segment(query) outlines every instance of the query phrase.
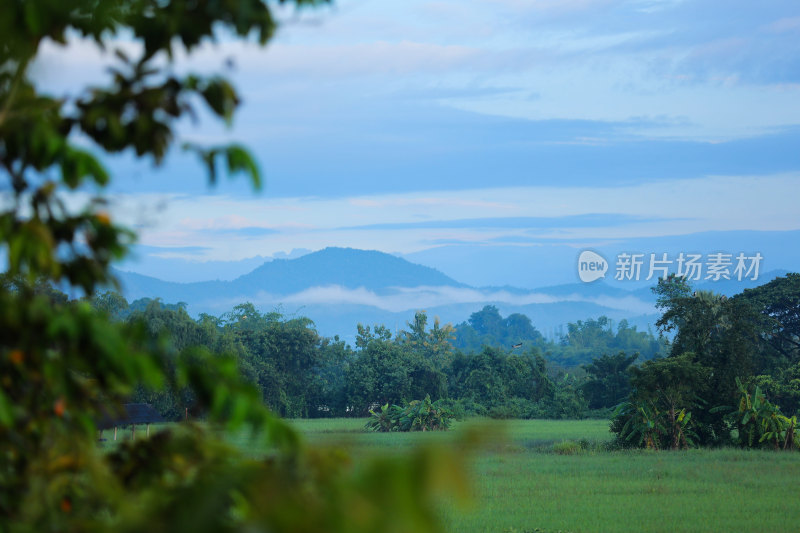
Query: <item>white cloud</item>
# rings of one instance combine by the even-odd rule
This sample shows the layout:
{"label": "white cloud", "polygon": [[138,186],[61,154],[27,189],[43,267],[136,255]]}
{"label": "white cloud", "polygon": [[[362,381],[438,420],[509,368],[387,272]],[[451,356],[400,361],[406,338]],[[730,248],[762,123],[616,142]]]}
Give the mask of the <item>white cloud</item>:
{"label": "white cloud", "polygon": [[577,294],[555,296],[534,292],[519,294],[501,290],[486,290],[440,286],[426,286],[398,289],[393,293],[380,295],[363,287],[352,289],[334,285],[307,288],[300,292],[286,296],[278,296],[261,291],[253,296],[253,303],[273,305],[277,302],[287,305],[312,305],[316,304],[363,305],[372,306],[386,311],[395,312],[467,303],[484,303],[488,302],[518,306],[564,302],[587,302],[625,311],[641,314],[653,313],[654,309],[652,305],[633,296],[619,297],[589,297]]}
{"label": "white cloud", "polygon": [[[140,243],[152,246],[204,246],[207,250],[202,260],[234,260],[260,255],[268,255],[301,247],[314,250],[333,245],[407,253],[431,247],[433,242],[451,240],[481,242],[512,236],[538,239],[544,242],[556,239],[617,239],[687,234],[704,231],[750,230],[777,231],[800,229],[796,200],[800,195],[800,173],[763,176],[718,176],[617,186],[549,187],[523,187],[374,195],[344,198],[244,198],[229,196],[123,195],[115,198],[113,212],[124,223],[140,225]],[[405,223],[505,217],[553,217],[556,222],[537,229],[467,225],[463,227],[401,227]],[[557,218],[584,215],[624,215],[631,220],[609,225],[593,221],[576,227],[574,223],[559,225]],[[256,235],[245,230],[268,227],[278,233]],[[390,229],[363,227],[398,223]]]}
{"label": "white cloud", "polygon": [[[686,118],[679,123],[635,130],[645,136],[711,140],[747,137],[800,121],[799,89],[774,90],[777,83],[792,82],[797,50],[784,40],[800,27],[799,18],[788,9],[785,17],[777,20],[744,20],[732,25],[726,16],[698,23],[689,9],[668,9],[682,6],[678,0],[642,0],[631,2],[604,0],[495,0],[485,3],[442,2],[344,2],[334,10],[323,9],[311,17],[321,23],[309,27],[290,20],[266,51],[255,44],[226,39],[200,47],[189,59],[178,53],[177,70],[220,71],[229,57],[238,65],[232,75],[242,88],[245,102],[262,102],[268,98],[290,98],[309,92],[326,97],[302,104],[328,111],[344,100],[379,94],[391,99],[398,86],[511,87],[519,89],[488,97],[441,99],[443,104],[481,113],[538,120],[557,119],[624,121],[637,116],[661,115]],[[68,49],[45,43],[37,68],[38,78],[57,93],[73,91],[87,82],[100,81],[109,58],[88,41],[73,39]],[[252,105],[247,111],[274,120],[269,111]],[[114,45],[136,51],[136,44],[120,40]],[[531,92],[540,96],[533,102],[526,98]],[[792,79],[772,79],[775,72]],[[705,15],[713,14],[714,8],[705,6]],[[274,127],[292,128],[291,122]],[[257,132],[246,132],[252,141]]]}
{"label": "white cloud", "polygon": [[518,13],[523,12],[529,12],[559,14],[573,14],[577,12],[581,12],[593,10],[614,4],[614,0],[490,0],[490,3],[510,9]]}
{"label": "white cloud", "polygon": [[767,26],[766,30],[776,33],[793,32],[800,31],[800,17],[787,17],[775,21]]}

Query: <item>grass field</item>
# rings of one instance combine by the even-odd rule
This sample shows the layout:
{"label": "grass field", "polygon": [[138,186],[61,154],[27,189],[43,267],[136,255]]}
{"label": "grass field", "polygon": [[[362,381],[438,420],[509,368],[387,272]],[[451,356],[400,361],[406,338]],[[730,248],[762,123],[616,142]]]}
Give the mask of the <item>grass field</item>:
{"label": "grass field", "polygon": [[[605,451],[598,444],[610,439],[606,421],[514,421],[484,428],[487,437],[486,448],[472,460],[473,502],[469,509],[443,504],[442,515],[448,531],[456,532],[569,531],[750,531],[756,532],[800,531],[800,454],[733,450],[692,450],[680,452]],[[398,453],[420,444],[443,443],[456,438],[465,426],[465,422],[444,433],[369,434],[362,431],[364,420],[295,420],[295,424],[311,445],[340,445],[349,448],[353,457],[366,457],[373,454]],[[552,451],[563,441],[589,440],[587,450],[566,446],[574,455],[561,455]]]}
{"label": "grass field", "polygon": [[[800,532],[800,453],[727,449],[672,452],[607,451],[602,444],[610,440],[607,420],[565,421],[514,421],[495,424],[481,423],[485,443],[470,461],[473,501],[467,509],[443,502],[440,509],[446,530],[454,533],[559,531],[630,532],[720,531],[725,532]],[[292,421],[310,446],[346,448],[355,462],[374,456],[403,453],[423,444],[447,444],[460,438],[470,422],[457,423],[449,432],[405,433],[366,433],[363,419],[319,419]],[[230,441],[254,457],[265,452],[253,446],[253,441],[243,435]],[[121,440],[129,440],[129,431],[120,434]],[[560,455],[555,449],[573,453]],[[117,444],[105,441],[104,447]]]}

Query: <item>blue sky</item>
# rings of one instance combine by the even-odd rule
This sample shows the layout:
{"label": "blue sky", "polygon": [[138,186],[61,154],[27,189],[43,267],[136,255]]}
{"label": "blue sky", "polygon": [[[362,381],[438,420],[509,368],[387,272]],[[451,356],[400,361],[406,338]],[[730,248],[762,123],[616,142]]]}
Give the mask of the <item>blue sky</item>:
{"label": "blue sky", "polygon": [[[199,124],[181,123],[180,139],[203,143],[242,142],[254,150],[266,179],[265,189],[254,195],[242,178],[208,188],[196,160],[175,152],[161,170],[125,155],[106,161],[118,178],[114,186],[115,215],[140,230],[140,264],[159,257],[192,262],[240,260],[341,245],[414,255],[439,246],[479,248],[562,246],[576,248],[700,233],[749,231],[788,232],[800,227],[800,2],[790,1],[606,0],[490,0],[478,1],[350,0],[309,12],[282,11],[283,29],[266,49],[224,38],[176,64],[177,71],[219,72],[231,57],[235,66],[227,71],[241,90],[244,103],[230,130],[204,116]],[[40,84],[57,94],[72,94],[85,83],[102,79],[103,66],[111,60],[87,43],[73,42],[67,50],[48,45],[37,67]]]}

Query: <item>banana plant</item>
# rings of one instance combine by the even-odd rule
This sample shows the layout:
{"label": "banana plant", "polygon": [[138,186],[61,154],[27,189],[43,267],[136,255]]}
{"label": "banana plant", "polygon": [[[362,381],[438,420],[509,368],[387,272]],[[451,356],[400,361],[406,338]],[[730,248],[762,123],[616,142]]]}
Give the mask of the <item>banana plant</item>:
{"label": "banana plant", "polygon": [[645,400],[640,402],[627,402],[621,405],[617,412],[617,416],[623,417],[626,421],[619,435],[628,442],[636,446],[656,450],[662,448],[662,436],[666,435],[667,431],[660,419],[661,413],[652,401]]}
{"label": "banana plant", "polygon": [[370,410],[371,417],[364,427],[370,431],[379,432],[385,432],[396,431],[398,421],[400,417],[400,413],[401,409],[395,405],[390,405],[387,403],[380,407],[379,411]]}
{"label": "banana plant", "polygon": [[691,428],[692,413],[684,408],[678,412],[671,424],[672,434],[672,448],[675,449],[683,448],[684,449],[694,445],[694,440],[697,436]]}
{"label": "banana plant", "polygon": [[742,383],[740,379],[736,377],[736,383],[741,395],[737,412],[734,413],[739,430],[739,438],[741,443],[749,448],[758,445],[770,446],[776,450],[782,449],[788,450],[800,447],[800,441],[795,430],[797,423],[796,416],[789,418],[782,414],[778,406],[769,402],[759,386],[751,394],[747,386]]}
{"label": "banana plant", "polygon": [[451,412],[443,407],[437,406],[428,395],[422,400],[415,400],[409,403],[404,407],[386,404],[378,411],[369,410],[372,416],[365,426],[366,430],[379,432],[402,431],[419,431],[448,430],[454,417]]}

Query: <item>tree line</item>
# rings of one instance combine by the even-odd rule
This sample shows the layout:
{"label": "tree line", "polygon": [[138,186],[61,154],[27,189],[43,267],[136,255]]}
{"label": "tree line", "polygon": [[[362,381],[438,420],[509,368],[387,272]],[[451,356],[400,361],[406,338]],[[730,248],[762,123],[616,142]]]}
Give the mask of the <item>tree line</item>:
{"label": "tree line", "polygon": [[[258,389],[264,404],[283,417],[365,416],[378,405],[404,403],[429,397],[459,416],[486,415],[501,418],[580,418],[610,409],[626,396],[626,368],[644,352],[647,359],[660,355],[667,343],[620,321],[615,332],[606,317],[569,324],[567,334],[557,341],[546,341],[527,316],[518,313],[503,318],[495,306],[486,306],[455,327],[435,319],[431,325],[427,313],[418,310],[403,330],[393,333],[383,325],[358,325],[354,347],[337,337],[327,338],[318,334],[312,321],[305,317],[286,317],[276,311],[263,313],[247,302],[218,317],[204,314],[192,319],[183,304],[167,304],[147,298],[128,303],[118,292],[105,292],[92,297],[91,304],[116,320],[142,323],[153,338],[163,337],[173,357],[199,346],[234,361],[244,378]],[[153,404],[166,418],[176,419],[193,410],[193,391],[169,386],[157,389],[138,387],[131,400]],[[558,364],[579,352],[586,364],[567,368]],[[463,338],[481,338],[481,345],[463,345]],[[587,356],[592,353],[605,354],[593,361]]]}

